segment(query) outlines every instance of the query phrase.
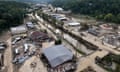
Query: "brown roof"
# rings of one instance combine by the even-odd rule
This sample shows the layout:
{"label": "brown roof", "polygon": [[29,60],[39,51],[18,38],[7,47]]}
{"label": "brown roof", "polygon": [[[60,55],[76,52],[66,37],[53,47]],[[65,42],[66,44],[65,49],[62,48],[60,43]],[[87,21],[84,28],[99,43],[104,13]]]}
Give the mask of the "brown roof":
{"label": "brown roof", "polygon": [[32,33],[30,37],[32,40],[44,39],[48,38],[48,35],[44,33],[39,31],[36,31]]}

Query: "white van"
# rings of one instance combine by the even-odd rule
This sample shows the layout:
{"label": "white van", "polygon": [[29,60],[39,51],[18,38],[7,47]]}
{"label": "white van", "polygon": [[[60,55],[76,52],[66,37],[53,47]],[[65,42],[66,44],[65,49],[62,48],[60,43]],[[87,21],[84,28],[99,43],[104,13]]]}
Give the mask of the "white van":
{"label": "white van", "polygon": [[24,52],[26,53],[29,49],[29,45],[28,44],[24,44]]}
{"label": "white van", "polygon": [[17,47],[15,50],[15,54],[19,54],[19,49]]}

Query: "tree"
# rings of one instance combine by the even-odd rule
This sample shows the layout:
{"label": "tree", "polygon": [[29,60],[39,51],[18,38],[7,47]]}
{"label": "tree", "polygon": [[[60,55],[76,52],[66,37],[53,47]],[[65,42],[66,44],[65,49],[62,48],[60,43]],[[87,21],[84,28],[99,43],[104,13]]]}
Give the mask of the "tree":
{"label": "tree", "polygon": [[117,22],[120,23],[120,12],[117,16],[117,20],[118,18]]}
{"label": "tree", "polygon": [[27,13],[25,9],[27,6],[28,8],[27,4],[17,2],[11,1],[0,1],[0,31],[5,30],[3,29],[8,29],[13,26],[17,26],[21,24],[23,24],[23,20],[26,13]]}
{"label": "tree", "polygon": [[97,19],[103,19],[104,17],[104,15],[100,14],[101,15],[97,15],[96,18]]}
{"label": "tree", "polygon": [[[78,13],[77,14],[81,13],[79,14],[83,14],[95,17],[98,19],[101,19],[107,21],[113,22],[120,23],[120,20],[116,18],[120,18],[119,17],[119,16],[117,17],[117,16],[120,12],[120,8],[119,10],[120,6],[120,0],[54,0],[51,2],[54,6],[59,7],[61,7],[67,10],[71,10],[74,14]],[[105,18],[104,16],[105,14]]]}
{"label": "tree", "polygon": [[104,20],[109,21],[114,21],[114,15],[110,13],[108,13],[108,14],[104,16]]}
{"label": "tree", "polygon": [[59,39],[55,41],[55,45],[57,45],[62,44],[62,40],[60,39]]}
{"label": "tree", "polygon": [[6,21],[1,19],[0,22],[0,31],[2,28],[3,30],[6,25]]}
{"label": "tree", "polygon": [[120,72],[120,65],[118,63],[117,66],[114,72]]}

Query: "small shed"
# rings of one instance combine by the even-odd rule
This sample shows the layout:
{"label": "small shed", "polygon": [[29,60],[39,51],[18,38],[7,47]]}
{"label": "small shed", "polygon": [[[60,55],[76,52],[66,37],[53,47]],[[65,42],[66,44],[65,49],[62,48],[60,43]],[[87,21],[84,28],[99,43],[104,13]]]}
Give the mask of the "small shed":
{"label": "small shed", "polygon": [[27,31],[27,30],[26,26],[16,26],[18,27],[13,27],[9,30],[11,30],[11,34],[13,35],[26,33]]}
{"label": "small shed", "polygon": [[73,53],[68,49],[62,45],[58,45],[56,46],[55,46],[43,49],[43,51],[42,51],[44,55],[47,59],[51,66],[53,68],[59,65],[64,63],[65,62],[70,61],[68,60],[72,60],[73,56]]}

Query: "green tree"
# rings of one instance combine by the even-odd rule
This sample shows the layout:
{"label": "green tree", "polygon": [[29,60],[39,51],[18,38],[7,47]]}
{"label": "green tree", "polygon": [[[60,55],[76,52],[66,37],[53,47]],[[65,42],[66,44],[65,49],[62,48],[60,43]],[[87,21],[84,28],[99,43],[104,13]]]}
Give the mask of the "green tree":
{"label": "green tree", "polygon": [[62,44],[62,40],[60,39],[59,39],[55,41],[55,45],[59,45]]}
{"label": "green tree", "polygon": [[109,21],[114,21],[114,15],[110,13],[108,13],[108,14],[104,16],[104,20]]}
{"label": "green tree", "polygon": [[27,6],[28,8],[28,5],[24,3],[21,3],[13,1],[0,1],[0,29],[1,31],[5,29],[9,29],[8,28],[13,26],[17,26],[24,23],[23,22],[24,17],[27,12],[25,9]]}
{"label": "green tree", "polygon": [[0,26],[1,28],[0,29],[4,29],[4,28],[6,25],[6,21],[1,19],[0,22]]}
{"label": "green tree", "polygon": [[[72,12],[76,14],[76,13],[80,14],[78,13],[88,15],[98,18],[96,19],[101,19],[107,21],[113,22],[120,23],[120,21],[117,16],[120,12],[120,8],[119,10],[120,6],[120,0],[54,0],[51,2],[54,6],[58,7],[62,7],[67,10],[71,10]],[[110,16],[109,14],[110,12]],[[105,14],[105,18],[104,16]]]}
{"label": "green tree", "polygon": [[103,19],[104,17],[104,15],[100,14],[102,15],[98,15],[97,14],[96,19]]}
{"label": "green tree", "polygon": [[120,23],[120,12],[117,16],[117,20],[118,18],[117,22]]}
{"label": "green tree", "polygon": [[120,65],[118,63],[117,66],[114,72],[120,72]]}

